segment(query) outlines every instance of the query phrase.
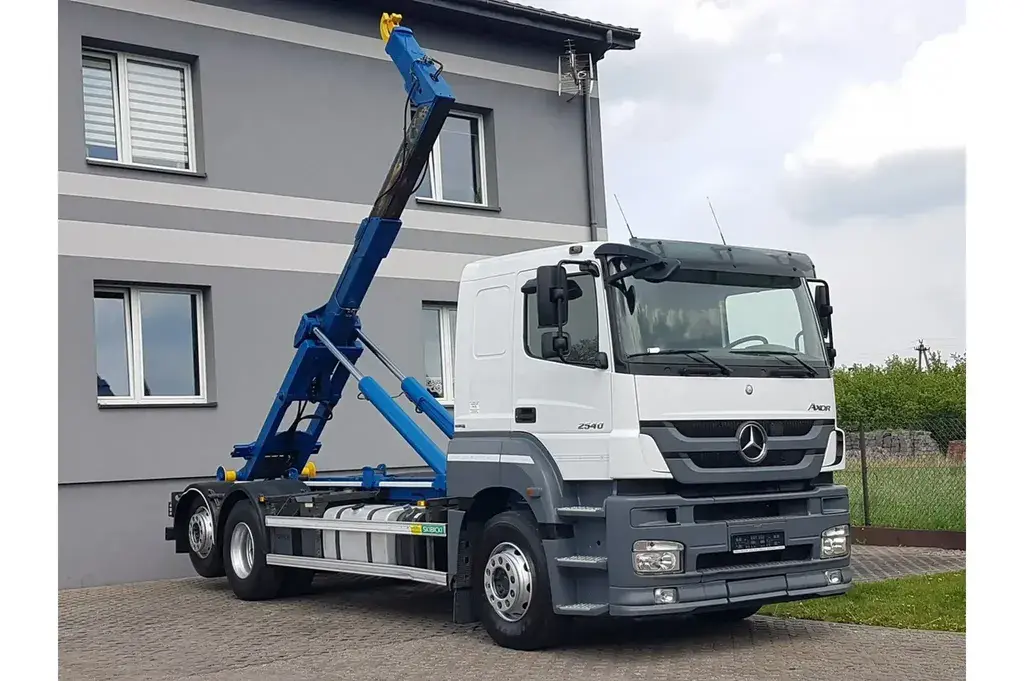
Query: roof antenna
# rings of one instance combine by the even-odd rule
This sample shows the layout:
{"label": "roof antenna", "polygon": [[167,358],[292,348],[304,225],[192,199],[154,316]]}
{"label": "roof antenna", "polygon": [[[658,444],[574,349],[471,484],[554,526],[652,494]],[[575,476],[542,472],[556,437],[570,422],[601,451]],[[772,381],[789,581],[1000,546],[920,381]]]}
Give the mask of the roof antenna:
{"label": "roof antenna", "polygon": [[627,219],[618,198],[616,194],[612,194],[616,202],[630,236],[633,240],[636,238],[631,229]]}
{"label": "roof antenna", "polygon": [[723,245],[727,245],[726,240],[723,234],[712,204],[710,198],[706,197],[714,220],[719,233],[722,240]]}

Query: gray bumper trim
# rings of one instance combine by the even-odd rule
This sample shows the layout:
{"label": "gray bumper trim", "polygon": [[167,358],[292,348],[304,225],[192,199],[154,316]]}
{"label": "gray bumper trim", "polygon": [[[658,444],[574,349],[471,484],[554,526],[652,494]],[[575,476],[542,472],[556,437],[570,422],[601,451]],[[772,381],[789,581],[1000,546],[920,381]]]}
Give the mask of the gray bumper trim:
{"label": "gray bumper trim", "polygon": [[668,604],[653,604],[654,587],[642,588],[625,588],[611,587],[610,592],[612,602],[609,606],[609,615],[614,616],[645,616],[695,613],[760,602],[768,603],[840,595],[848,591],[852,585],[852,573],[849,567],[839,568],[843,576],[843,584],[830,585],[825,581],[824,572],[829,566],[823,565],[817,569],[769,577],[715,582],[697,582],[659,585],[659,588],[675,586],[680,602]]}

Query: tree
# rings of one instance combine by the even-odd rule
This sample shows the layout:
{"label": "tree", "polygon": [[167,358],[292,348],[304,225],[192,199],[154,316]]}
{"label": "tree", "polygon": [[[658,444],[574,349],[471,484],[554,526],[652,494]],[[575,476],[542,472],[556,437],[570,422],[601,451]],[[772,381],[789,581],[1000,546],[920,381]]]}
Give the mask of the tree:
{"label": "tree", "polygon": [[838,368],[835,372],[837,408],[841,421],[852,429],[863,427],[868,430],[891,429],[912,429],[927,430],[942,449],[946,448],[950,440],[966,439],[966,355],[953,354],[948,362],[937,352],[930,355],[930,370],[919,370],[916,359],[892,356],[882,365],[856,365]]}

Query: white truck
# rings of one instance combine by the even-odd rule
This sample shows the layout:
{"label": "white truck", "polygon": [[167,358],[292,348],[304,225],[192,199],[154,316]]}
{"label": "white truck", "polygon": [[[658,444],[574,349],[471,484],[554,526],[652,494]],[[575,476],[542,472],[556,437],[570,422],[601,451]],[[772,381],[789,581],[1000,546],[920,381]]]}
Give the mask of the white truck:
{"label": "white truck", "polygon": [[[454,417],[416,379],[404,375],[362,328],[356,311],[400,227],[399,217],[453,98],[433,62],[420,51],[410,32],[385,15],[381,35],[405,79],[415,114],[390,175],[327,304],[304,315],[295,336],[296,355],[257,440],[231,452],[246,462],[239,470],[219,469],[215,480],[195,481],[171,496],[166,536],[203,577],[226,577],[239,599],[260,600],[301,592],[318,571],[405,579],[449,588],[456,622],[480,621],[498,645],[530,650],[557,644],[569,617],[690,614],[721,619],[747,617],[767,603],[844,594],[851,586],[848,490],[832,478],[844,465],[844,433],[836,424],[829,291],[807,256],[793,252],[663,240],[578,243],[478,260],[464,268],[459,288],[456,337]],[[349,378],[427,463],[428,474],[390,474],[383,464],[349,476],[320,477],[311,463],[321,434]],[[374,353],[401,383],[403,392],[450,440],[444,452],[377,382],[355,368],[364,349]]]}

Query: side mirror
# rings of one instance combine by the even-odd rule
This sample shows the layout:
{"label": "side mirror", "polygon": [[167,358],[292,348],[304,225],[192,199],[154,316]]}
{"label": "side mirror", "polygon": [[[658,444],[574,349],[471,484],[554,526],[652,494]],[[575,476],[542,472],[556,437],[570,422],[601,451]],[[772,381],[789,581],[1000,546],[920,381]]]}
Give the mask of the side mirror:
{"label": "side mirror", "polygon": [[814,297],[815,306],[817,315],[822,319],[830,319],[833,312],[833,309],[830,303],[830,296],[828,286],[824,281],[815,283],[819,284],[815,290]]}
{"label": "side mirror", "polygon": [[559,328],[568,321],[568,305],[569,295],[567,274],[565,268],[559,265],[537,267],[537,320],[539,328]]}
{"label": "side mirror", "polygon": [[814,302],[815,312],[821,326],[822,334],[825,341],[827,359],[830,367],[834,367],[836,354],[833,341],[832,316],[834,310],[830,302],[830,294],[828,284],[823,280],[809,280],[809,284],[816,285],[814,292]]}
{"label": "side mirror", "polygon": [[562,358],[569,350],[571,346],[571,339],[568,333],[556,331],[549,331],[543,333],[541,337],[541,357],[546,360]]}

